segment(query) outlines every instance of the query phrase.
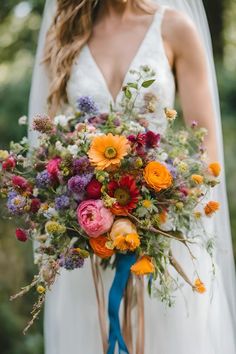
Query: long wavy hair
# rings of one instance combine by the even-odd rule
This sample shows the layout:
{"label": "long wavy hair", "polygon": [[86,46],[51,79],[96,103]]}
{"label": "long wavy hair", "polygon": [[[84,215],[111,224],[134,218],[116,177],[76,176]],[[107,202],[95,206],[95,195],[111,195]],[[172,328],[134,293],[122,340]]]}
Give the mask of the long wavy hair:
{"label": "long wavy hair", "polygon": [[[47,66],[51,84],[50,84],[48,100],[49,107],[49,111],[51,114],[55,114],[62,103],[67,103],[66,87],[70,74],[72,65],[75,58],[79,53],[84,44],[87,42],[91,35],[93,26],[100,3],[103,0],[57,0],[57,7],[55,15],[46,37],[44,62]],[[147,0],[134,0],[136,1],[135,5],[147,12],[151,12],[152,10]]]}

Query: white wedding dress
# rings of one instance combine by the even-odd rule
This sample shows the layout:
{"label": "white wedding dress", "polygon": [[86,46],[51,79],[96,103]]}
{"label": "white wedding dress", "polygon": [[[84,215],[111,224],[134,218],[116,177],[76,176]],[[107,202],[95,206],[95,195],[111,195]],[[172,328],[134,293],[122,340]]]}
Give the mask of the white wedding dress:
{"label": "white wedding dress", "polygon": [[[156,298],[151,299],[145,294],[145,354],[236,354],[235,347],[232,320],[223,285],[220,271],[216,265],[216,279],[211,283],[211,264],[209,258],[203,250],[196,249],[195,253],[199,260],[198,268],[201,278],[207,286],[207,292],[202,295],[194,293],[188,285],[184,285],[181,291],[175,292],[175,307],[168,308]],[[60,276],[47,296],[45,310],[45,354],[103,354],[100,334],[96,299],[90,263],[88,260],[83,269],[71,271],[62,271]],[[137,68],[141,65],[148,64],[157,72],[157,81],[150,89],[157,96],[159,108],[158,114],[150,114],[149,118],[150,124],[149,128],[161,133],[165,131],[166,121],[163,112],[163,107],[173,107],[175,96],[175,81],[164,48],[161,33],[161,25],[165,8],[161,7],[156,14],[129,68]],[[92,56],[88,46],[86,44],[74,62],[67,88],[69,103],[75,105],[77,98],[83,95],[93,96],[102,112],[106,111],[111,101],[117,108],[122,96],[121,90],[115,101],[114,101],[100,69]],[[183,246],[173,244],[173,252],[178,260],[188,272],[189,277],[193,280],[192,264],[188,254]],[[102,271],[106,294],[106,300],[114,274],[112,270]],[[214,233],[214,218],[206,222],[207,231]],[[127,72],[123,83],[133,80],[131,75]],[[228,335],[221,336],[222,332]]]}

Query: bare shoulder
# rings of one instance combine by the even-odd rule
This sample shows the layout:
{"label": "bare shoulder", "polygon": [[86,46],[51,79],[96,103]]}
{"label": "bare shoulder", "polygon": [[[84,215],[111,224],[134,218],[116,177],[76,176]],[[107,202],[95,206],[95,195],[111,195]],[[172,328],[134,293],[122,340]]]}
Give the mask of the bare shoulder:
{"label": "bare shoulder", "polygon": [[200,50],[201,43],[198,32],[192,20],[185,14],[181,12],[167,7],[163,21],[162,30],[164,39],[168,42],[169,45],[172,49],[175,54],[178,54],[184,51],[198,48]]}

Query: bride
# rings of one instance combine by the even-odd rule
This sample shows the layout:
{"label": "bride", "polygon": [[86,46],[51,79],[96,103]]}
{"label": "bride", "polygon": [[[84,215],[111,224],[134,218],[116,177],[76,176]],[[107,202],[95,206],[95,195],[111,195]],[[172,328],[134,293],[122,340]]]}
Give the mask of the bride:
{"label": "bride", "polygon": [[[166,126],[162,108],[173,107],[176,92],[178,92],[185,122],[188,126],[194,121],[207,128],[209,132],[205,144],[211,161],[219,160],[223,166],[223,151],[218,101],[209,35],[203,8],[200,0],[174,0],[164,1],[168,6],[163,5],[163,1],[133,0],[57,0],[57,4],[49,0],[46,5],[39,43],[33,79],[30,102],[30,117],[47,110],[52,114],[62,111],[68,105],[74,107],[78,96],[85,95],[94,97],[102,113],[111,103],[115,108],[119,106],[122,94],[122,86],[130,80],[130,70],[146,64],[152,67],[157,73],[157,81],[150,89],[157,97],[159,108],[158,118],[149,117],[150,129],[164,132]],[[207,284],[208,292],[198,297],[187,285],[175,293],[175,304],[173,308],[166,308],[158,299],[145,296],[145,349],[141,354],[235,354],[235,286],[234,269],[224,179],[216,192],[218,199],[221,203],[221,211],[218,217],[206,224],[207,231],[216,234],[216,249],[215,253],[216,275],[212,282],[208,257],[203,253],[198,255],[201,278]],[[83,270],[62,273],[47,297],[45,312],[45,354],[99,354],[103,352],[99,329],[96,299],[90,266],[88,263]],[[192,271],[191,264],[182,246],[173,245],[176,257],[189,272],[190,278]],[[112,282],[113,271],[107,270],[102,273],[106,294]],[[37,144],[37,136],[29,130],[29,137],[32,145]],[[133,329],[138,325],[133,317]]]}

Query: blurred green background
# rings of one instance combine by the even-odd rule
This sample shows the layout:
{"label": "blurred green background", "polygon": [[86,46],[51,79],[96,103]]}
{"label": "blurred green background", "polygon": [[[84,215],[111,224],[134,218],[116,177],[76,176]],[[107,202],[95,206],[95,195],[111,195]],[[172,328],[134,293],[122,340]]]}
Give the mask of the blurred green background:
{"label": "blurred green background", "polygon": [[[1,2],[0,17],[0,139],[1,148],[7,147],[10,140],[17,140],[26,133],[23,128],[19,128],[17,123],[18,117],[27,113],[27,109],[30,84],[39,27],[44,4],[44,0],[35,0],[21,1],[10,0]],[[33,269],[31,245],[17,243],[14,236],[14,225],[8,221],[0,220],[0,350],[1,354],[43,354],[42,317],[26,336],[22,336],[22,330],[28,319],[33,300],[35,294],[31,294],[22,300],[18,300],[13,303],[8,302],[9,296],[14,293],[23,285],[30,281],[33,274]],[[205,5],[211,30],[219,85],[224,135],[226,164],[227,183],[231,217],[232,232],[234,236],[234,251],[236,256],[236,190],[235,186],[236,174],[236,150],[235,146],[236,122],[235,115],[236,105],[236,0],[204,0]]]}

